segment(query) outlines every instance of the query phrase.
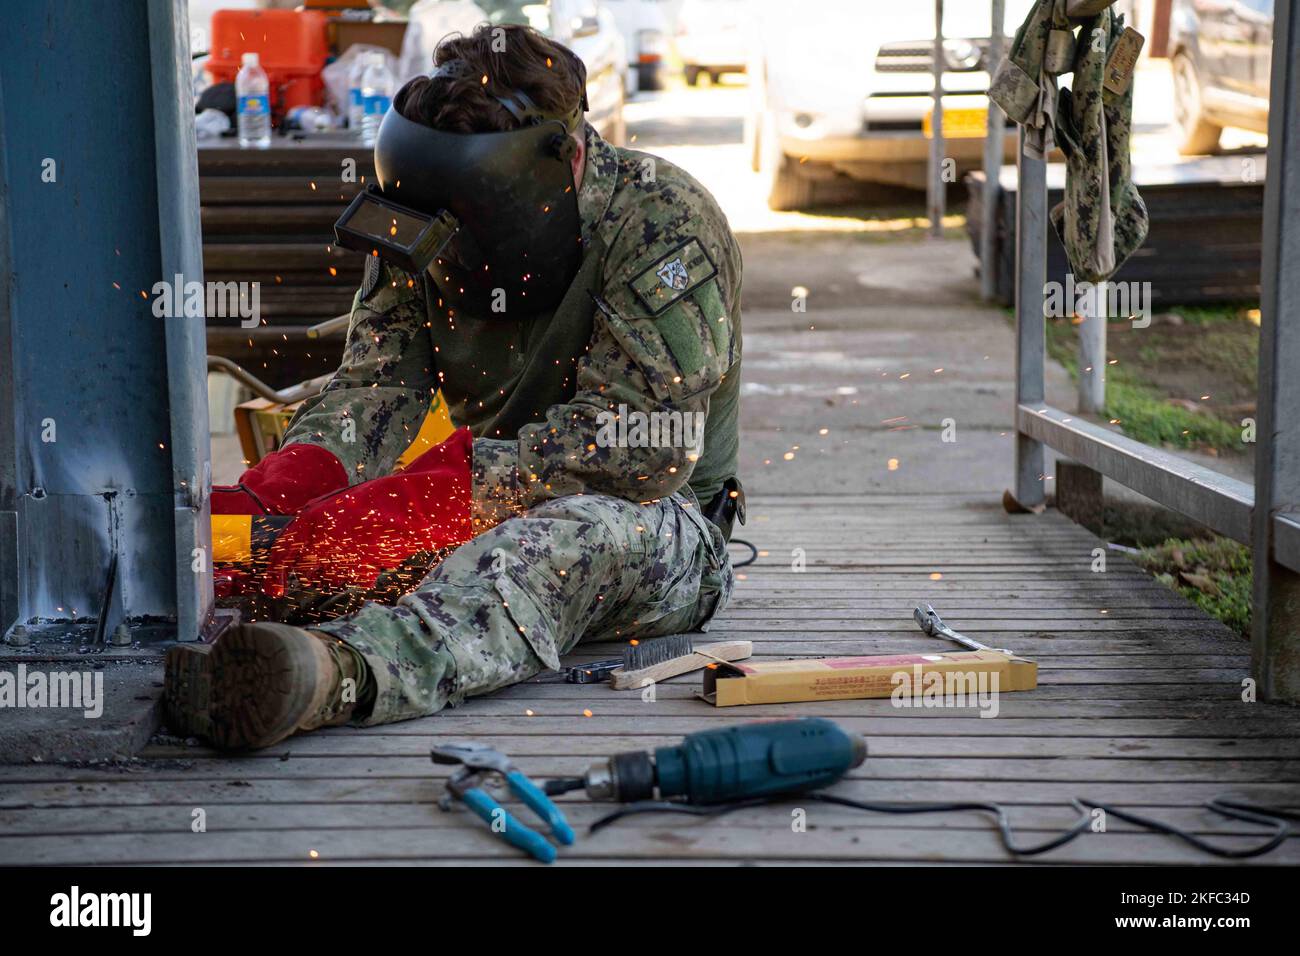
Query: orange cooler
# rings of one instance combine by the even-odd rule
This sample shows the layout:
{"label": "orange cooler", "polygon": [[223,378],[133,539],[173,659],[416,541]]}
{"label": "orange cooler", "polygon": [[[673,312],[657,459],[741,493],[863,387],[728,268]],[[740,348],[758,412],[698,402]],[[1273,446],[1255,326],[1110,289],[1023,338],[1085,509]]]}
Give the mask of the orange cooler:
{"label": "orange cooler", "polygon": [[328,59],[327,16],[319,10],[220,10],[214,13],[211,24],[210,58],[207,67],[215,82],[233,82],[240,68],[242,53],[256,52],[269,80],[273,115],[278,119],[288,110],[297,106],[321,105],[323,90],[321,71]]}

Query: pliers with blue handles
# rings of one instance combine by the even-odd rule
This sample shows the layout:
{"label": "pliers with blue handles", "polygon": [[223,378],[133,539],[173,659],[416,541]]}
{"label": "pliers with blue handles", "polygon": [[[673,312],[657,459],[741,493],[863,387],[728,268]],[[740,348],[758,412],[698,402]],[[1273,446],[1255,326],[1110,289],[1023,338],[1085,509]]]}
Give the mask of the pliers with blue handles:
{"label": "pliers with blue handles", "polygon": [[460,765],[447,782],[448,792],[438,802],[443,810],[450,810],[452,797],[459,799],[509,843],[545,863],[555,861],[557,850],[548,840],[513,817],[501,806],[485,786],[494,777],[503,779],[510,791],[548,825],[554,838],[563,845],[571,845],[575,840],[574,832],[559,809],[536,784],[514,766],[509,758],[485,744],[474,742],[461,742],[435,746],[430,753],[434,763]]}

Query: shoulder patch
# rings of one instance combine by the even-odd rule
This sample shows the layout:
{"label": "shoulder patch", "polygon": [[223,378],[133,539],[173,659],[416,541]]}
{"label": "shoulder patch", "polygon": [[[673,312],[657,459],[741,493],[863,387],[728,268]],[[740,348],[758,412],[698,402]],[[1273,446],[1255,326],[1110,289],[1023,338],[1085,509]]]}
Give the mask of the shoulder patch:
{"label": "shoulder patch", "polygon": [[363,302],[370,297],[378,285],[382,272],[382,261],[380,257],[373,255],[366,255],[360,297]]}
{"label": "shoulder patch", "polygon": [[661,314],[674,303],[717,275],[717,268],[699,241],[693,237],[662,257],[628,282],[628,287],[653,317]]}
{"label": "shoulder patch", "polygon": [[365,302],[380,283],[380,277],[383,272],[383,260],[375,256],[365,256],[365,268],[361,276],[361,302]]}

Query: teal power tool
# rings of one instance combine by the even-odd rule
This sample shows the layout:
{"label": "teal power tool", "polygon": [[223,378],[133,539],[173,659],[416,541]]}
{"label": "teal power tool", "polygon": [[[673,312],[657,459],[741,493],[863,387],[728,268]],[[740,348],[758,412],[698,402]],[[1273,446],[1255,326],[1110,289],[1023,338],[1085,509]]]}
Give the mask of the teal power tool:
{"label": "teal power tool", "polygon": [[545,790],[553,795],[583,788],[593,800],[611,800],[630,805],[594,823],[592,831],[631,813],[672,809],[692,812],[687,808],[764,803],[777,796],[827,787],[866,759],[867,749],[865,738],[845,731],[829,719],[803,718],[753,723],[690,734],[677,746],[619,754],[590,768],[584,776],[547,780]]}
{"label": "teal power tool", "polygon": [[554,861],[558,851],[547,839],[512,816],[502,807],[486,788],[492,777],[503,780],[511,792],[548,825],[554,838],[563,845],[571,845],[575,840],[574,832],[559,809],[538,786],[514,766],[508,757],[481,743],[466,742],[441,745],[431,749],[431,759],[438,764],[460,765],[460,769],[453,773],[447,784],[448,793],[440,799],[442,810],[450,810],[452,798],[460,800],[510,844],[547,863]]}

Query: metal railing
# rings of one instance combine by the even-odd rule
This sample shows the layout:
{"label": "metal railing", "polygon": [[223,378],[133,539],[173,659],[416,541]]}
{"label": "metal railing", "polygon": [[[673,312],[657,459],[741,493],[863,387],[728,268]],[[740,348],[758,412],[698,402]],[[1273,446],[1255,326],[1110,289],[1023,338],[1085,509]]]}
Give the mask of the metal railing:
{"label": "metal railing", "polygon": [[[1014,496],[1020,505],[1033,510],[1045,502],[1045,446],[1050,446],[1081,464],[1191,518],[1218,533],[1251,546],[1254,556],[1252,671],[1260,700],[1300,701],[1300,121],[1300,0],[1280,0],[1275,4],[1267,173],[1265,187],[1255,487],[1047,405],[1044,386],[1046,269],[1048,217],[1045,161],[1024,155],[1022,129],[1017,162],[1015,292],[1016,338],[1016,436]],[[984,209],[995,203],[999,170],[986,168]],[[991,272],[992,257],[984,257],[982,268]]]}

